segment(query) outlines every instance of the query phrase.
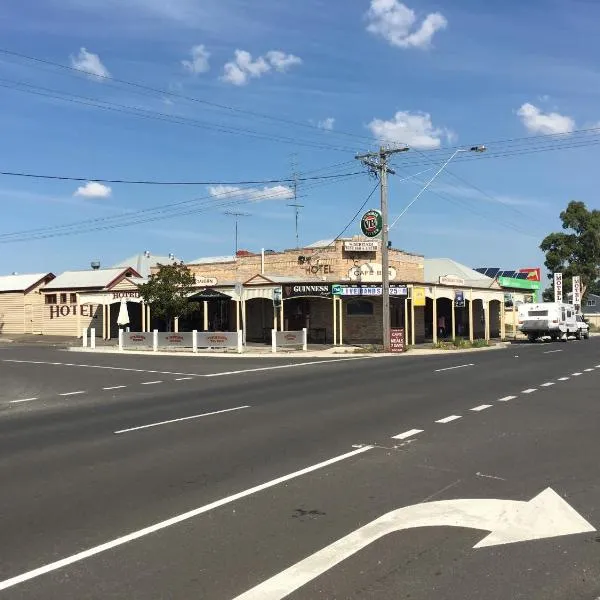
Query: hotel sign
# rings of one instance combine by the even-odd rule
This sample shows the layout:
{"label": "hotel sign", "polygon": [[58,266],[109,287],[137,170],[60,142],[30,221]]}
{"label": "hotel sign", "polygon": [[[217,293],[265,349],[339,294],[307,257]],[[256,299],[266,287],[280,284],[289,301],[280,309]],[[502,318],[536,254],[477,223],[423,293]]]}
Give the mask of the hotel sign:
{"label": "hotel sign", "polygon": [[345,251],[352,252],[376,252],[379,247],[379,243],[376,241],[366,241],[362,242],[356,241],[345,241],[343,247]]}
{"label": "hotel sign", "polygon": [[210,287],[218,285],[218,279],[214,277],[207,277],[195,274],[195,281],[196,285],[206,287]]}

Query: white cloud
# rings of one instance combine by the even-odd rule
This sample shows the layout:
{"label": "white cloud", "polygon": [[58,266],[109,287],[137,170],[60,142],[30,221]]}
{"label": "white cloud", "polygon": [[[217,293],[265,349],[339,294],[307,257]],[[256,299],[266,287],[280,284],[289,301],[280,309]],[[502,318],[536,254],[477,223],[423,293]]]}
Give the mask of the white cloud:
{"label": "white cloud", "polygon": [[235,186],[220,185],[216,186],[211,186],[208,188],[210,196],[222,198],[239,198],[255,202],[259,202],[265,200],[283,200],[293,198],[294,194],[292,189],[284,185],[266,186],[262,188],[243,188]]}
{"label": "white cloud", "polygon": [[85,47],[81,47],[78,56],[71,56],[70,58],[72,67],[78,70],[86,73],[96,78],[103,78],[110,77],[109,71],[101,61],[98,55],[87,51]]}
{"label": "white cloud", "polygon": [[412,113],[407,111],[398,111],[391,120],[374,119],[368,124],[368,128],[377,139],[385,142],[398,145],[403,144],[419,149],[432,149],[440,147],[443,138],[450,139],[454,137],[453,133],[447,129],[433,126],[430,114],[421,112]]}
{"label": "white cloud", "polygon": [[270,51],[264,56],[260,56],[254,60],[252,56],[249,52],[242,50],[236,50],[234,60],[226,63],[224,66],[224,72],[221,79],[226,82],[238,86],[246,85],[251,78],[258,78],[274,69],[280,72],[286,72],[291,66],[302,64],[302,59],[291,54],[286,54],[280,51]]}
{"label": "white cloud", "polygon": [[182,60],[181,63],[187,71],[193,74],[198,74],[208,72],[210,68],[209,60],[211,53],[207,51],[205,45],[196,45],[191,48],[191,60]]}
{"label": "white cloud", "polygon": [[381,36],[392,45],[402,48],[416,48],[425,49],[431,46],[432,39],[435,33],[446,28],[448,23],[446,18],[440,13],[429,13],[419,26],[417,22],[417,17],[414,11],[398,0],[371,0],[371,4],[366,16],[369,22],[367,29],[370,33]]}
{"label": "white cloud", "polygon": [[330,131],[334,129],[335,122],[335,118],[331,117],[318,121],[317,126],[318,128]]}
{"label": "white cloud", "polygon": [[572,132],[576,126],[575,120],[568,116],[559,114],[558,112],[549,112],[545,113],[540,109],[530,103],[525,103],[518,109],[517,114],[526,128],[530,133],[547,134],[562,134]]}
{"label": "white cloud", "polygon": [[73,195],[76,196],[88,198],[106,198],[110,197],[112,193],[112,189],[108,186],[97,182],[90,181],[84,186],[79,187]]}

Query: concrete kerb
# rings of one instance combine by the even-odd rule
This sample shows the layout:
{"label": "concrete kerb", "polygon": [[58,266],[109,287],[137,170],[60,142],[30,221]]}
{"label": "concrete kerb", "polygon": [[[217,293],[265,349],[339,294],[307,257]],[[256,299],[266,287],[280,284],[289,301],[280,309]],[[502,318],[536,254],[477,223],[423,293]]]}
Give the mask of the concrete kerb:
{"label": "concrete kerb", "polygon": [[280,358],[308,358],[329,357],[333,358],[340,357],[395,357],[399,358],[415,356],[446,355],[460,354],[505,349],[510,347],[511,343],[503,342],[493,346],[469,349],[445,350],[423,348],[419,349],[412,348],[407,352],[402,354],[392,353],[380,353],[356,352],[358,347],[340,347],[314,351],[288,351],[275,353],[267,352],[245,352],[241,354],[234,352],[206,352],[168,351],[128,350],[121,351],[116,347],[98,347],[94,350],[89,348],[75,347],[67,348],[71,352],[100,353],[126,355],[185,357],[220,358],[263,358],[267,359]]}

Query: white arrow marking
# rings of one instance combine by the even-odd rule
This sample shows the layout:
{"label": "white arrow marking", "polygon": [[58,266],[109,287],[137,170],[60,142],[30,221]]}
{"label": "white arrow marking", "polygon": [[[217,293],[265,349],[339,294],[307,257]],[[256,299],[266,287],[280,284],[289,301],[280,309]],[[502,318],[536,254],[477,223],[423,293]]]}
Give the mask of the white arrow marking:
{"label": "white arrow marking", "polygon": [[370,544],[391,533],[417,527],[447,526],[485,530],[492,532],[473,547],[477,548],[595,531],[594,527],[576,512],[570,505],[551,489],[547,489],[528,502],[491,499],[460,499],[417,504],[392,511],[353,532],[237,597],[233,600],[280,600]]}

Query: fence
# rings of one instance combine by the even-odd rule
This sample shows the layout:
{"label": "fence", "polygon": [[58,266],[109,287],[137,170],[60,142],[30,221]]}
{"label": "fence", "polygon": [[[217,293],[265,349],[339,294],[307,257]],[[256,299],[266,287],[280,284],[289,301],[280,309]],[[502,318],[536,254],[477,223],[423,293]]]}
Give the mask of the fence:
{"label": "fence", "polygon": [[195,353],[201,348],[214,349],[236,349],[238,353],[243,352],[242,337],[242,331],[232,332],[200,332],[196,331],[180,333],[159,332],[155,330],[151,332],[126,332],[120,329],[119,334],[119,350],[136,349],[151,349],[155,352],[160,349],[189,348]]}
{"label": "fence", "polygon": [[272,352],[275,353],[278,347],[297,347],[301,346],[303,351],[307,351],[307,329],[305,328],[299,331],[279,331],[273,330],[271,331],[272,347]]}

